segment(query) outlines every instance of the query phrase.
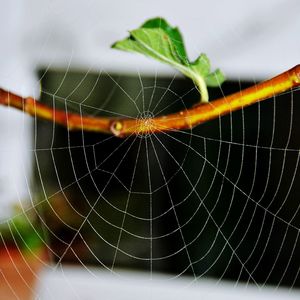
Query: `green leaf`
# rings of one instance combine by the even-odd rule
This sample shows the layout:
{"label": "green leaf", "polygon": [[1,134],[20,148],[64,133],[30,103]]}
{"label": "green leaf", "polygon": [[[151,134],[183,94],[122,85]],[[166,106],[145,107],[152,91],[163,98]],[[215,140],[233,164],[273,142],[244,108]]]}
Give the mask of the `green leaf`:
{"label": "green leaf", "polygon": [[208,58],[205,54],[201,54],[194,62],[190,62],[187,56],[182,36],[178,28],[170,26],[166,20],[162,18],[154,18],[145,22],[140,28],[130,31],[130,36],[123,40],[119,41],[112,45],[112,47],[118,49],[126,51],[135,52],[151,57],[163,63],[170,65],[178,70],[186,76],[192,79],[200,92],[202,102],[208,102],[208,97],[207,86],[219,86],[224,80],[224,76],[219,69],[212,73],[210,71],[210,63]]}
{"label": "green leaf", "polygon": [[165,19],[159,17],[157,18],[151,19],[145,22],[141,27],[144,28],[150,28],[155,29],[160,28],[166,33],[167,33],[172,42],[173,43],[178,55],[183,63],[186,64],[188,63],[187,53],[186,52],[182,36],[178,28],[176,27],[174,28],[169,25]]}
{"label": "green leaf", "polygon": [[219,70],[221,69],[218,69],[211,73],[207,76],[206,76],[205,80],[207,85],[211,87],[216,87],[220,86],[221,83],[224,82],[225,78],[224,74]]}
{"label": "green leaf", "polygon": [[[30,216],[25,213],[16,216],[12,218],[4,225],[0,226],[0,235],[4,238],[5,243],[9,243],[13,244],[17,247],[20,247],[24,251],[33,251],[39,248],[43,245],[43,239],[42,241],[43,234],[41,229],[39,228],[34,219],[30,218]],[[1,245],[1,239],[0,242]]]}
{"label": "green leaf", "polygon": [[176,50],[176,48],[167,34],[161,28],[155,29],[150,29],[140,28],[130,32],[130,37],[118,42],[113,45],[113,48],[116,48],[122,50],[140,53],[175,67],[180,68],[182,65],[181,59]]}
{"label": "green leaf", "polygon": [[210,73],[210,62],[206,54],[202,54],[189,66],[197,72],[201,74],[205,77]]}

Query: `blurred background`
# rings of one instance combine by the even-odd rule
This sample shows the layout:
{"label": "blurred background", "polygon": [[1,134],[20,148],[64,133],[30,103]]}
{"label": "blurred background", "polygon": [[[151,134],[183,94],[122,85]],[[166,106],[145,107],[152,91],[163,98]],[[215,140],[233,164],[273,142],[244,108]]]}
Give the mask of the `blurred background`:
{"label": "blurred background", "polygon": [[[59,286],[57,268],[70,264],[78,266],[78,275],[92,283],[95,275],[100,270],[118,274],[122,271],[141,271],[147,274],[163,274],[168,278],[188,278],[187,282],[204,278],[279,287],[299,287],[300,254],[299,235],[299,181],[298,174],[299,152],[299,112],[299,91],[290,92],[188,131],[157,136],[150,139],[118,139],[99,134],[77,132],[73,133],[50,123],[33,119],[11,109],[0,107],[0,129],[1,145],[0,168],[0,219],[3,224],[15,215],[14,206],[28,200],[33,205],[39,221],[31,226],[42,230],[41,237],[53,266],[40,282],[40,295],[52,299],[60,289],[47,291],[46,285]],[[226,95],[287,70],[300,62],[299,18],[300,4],[297,0],[236,1],[152,1],[128,0],[124,1],[26,0],[0,1],[0,16],[2,23],[0,30],[0,87],[25,96],[33,96],[54,107],[89,115],[127,116],[135,118],[144,107],[158,116],[188,108],[197,103],[199,96],[192,83],[179,75],[170,68],[142,56],[119,52],[109,48],[114,42],[127,36],[129,30],[136,28],[149,18],[161,16],[180,29],[183,34],[189,56],[193,60],[201,53],[207,53],[214,68],[219,67],[226,75],[227,80],[221,87],[209,90],[211,99]],[[69,269],[63,272],[78,299],[83,297]],[[223,289],[233,297],[240,290]],[[202,293],[211,293],[212,289],[203,288]]]}

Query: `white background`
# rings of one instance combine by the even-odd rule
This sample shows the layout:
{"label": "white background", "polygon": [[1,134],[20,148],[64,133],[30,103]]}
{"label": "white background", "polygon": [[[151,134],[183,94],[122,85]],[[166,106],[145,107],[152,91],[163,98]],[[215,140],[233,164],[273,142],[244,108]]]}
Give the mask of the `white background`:
{"label": "white background", "polygon": [[0,0],[0,15],[1,19],[0,36],[1,43],[0,52],[0,85],[7,88],[14,87],[26,94],[36,93],[40,84],[33,76],[33,72],[39,67],[68,67],[99,70],[104,68],[109,71],[126,72],[154,72],[155,68],[163,74],[170,74],[172,70],[144,57],[109,49],[110,45],[117,40],[125,37],[128,30],[136,28],[147,19],[156,16],[163,16],[173,25],[179,26],[184,36],[191,59],[195,59],[198,54],[203,52],[208,54],[214,66],[218,66],[231,78],[262,79],[292,67],[300,62],[300,0],[260,0],[242,1],[236,0],[218,1],[188,0],[183,1],[169,0],[43,0]]}

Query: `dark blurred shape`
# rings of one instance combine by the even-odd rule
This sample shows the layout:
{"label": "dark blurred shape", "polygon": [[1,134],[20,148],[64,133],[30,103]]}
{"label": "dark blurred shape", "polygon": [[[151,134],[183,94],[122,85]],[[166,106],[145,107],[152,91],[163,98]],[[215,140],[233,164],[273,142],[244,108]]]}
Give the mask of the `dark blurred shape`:
{"label": "dark blurred shape", "polygon": [[[132,137],[124,139],[94,133],[72,132],[51,123],[37,120],[35,130],[36,187],[47,200],[49,208],[44,215],[51,245],[57,260],[96,264],[111,269],[121,267],[190,275],[199,277],[204,276],[292,286],[300,284],[298,277],[300,245],[298,239],[300,221],[298,196],[300,183],[297,174],[299,159],[299,121],[295,116],[300,115],[300,104],[293,100],[299,97],[299,91],[277,97],[199,126],[190,131],[154,135],[149,138]],[[190,81],[180,79],[124,76],[48,70],[41,78],[43,92],[41,101],[66,109],[88,114],[137,117],[141,111],[149,111],[155,114],[165,114],[189,107],[198,101],[199,95]],[[218,88],[210,90],[211,99],[232,93],[252,84],[229,81],[222,85],[222,90]]]}

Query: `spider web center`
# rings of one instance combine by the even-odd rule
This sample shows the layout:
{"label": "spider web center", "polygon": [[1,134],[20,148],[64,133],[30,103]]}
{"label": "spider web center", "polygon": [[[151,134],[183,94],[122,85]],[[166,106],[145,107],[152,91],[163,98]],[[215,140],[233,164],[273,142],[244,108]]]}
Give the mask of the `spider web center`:
{"label": "spider web center", "polygon": [[151,136],[153,132],[154,127],[154,123],[153,121],[154,115],[151,111],[147,110],[138,114],[137,119],[137,131],[136,133],[139,138],[147,138]]}

